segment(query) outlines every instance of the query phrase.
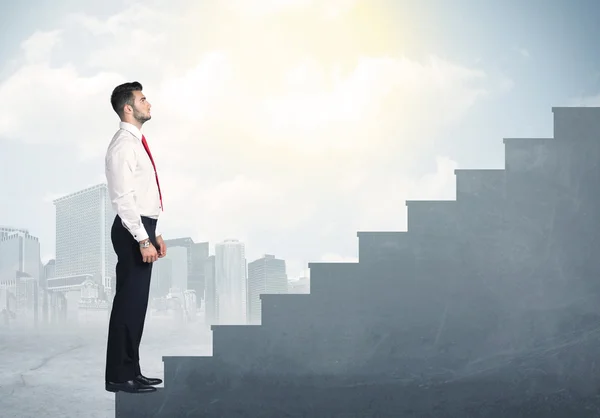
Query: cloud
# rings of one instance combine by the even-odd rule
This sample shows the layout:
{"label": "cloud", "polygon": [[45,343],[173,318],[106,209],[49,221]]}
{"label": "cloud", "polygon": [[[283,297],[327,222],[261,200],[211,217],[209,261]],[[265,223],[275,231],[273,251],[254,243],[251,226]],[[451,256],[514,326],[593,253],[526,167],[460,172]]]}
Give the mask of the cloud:
{"label": "cloud", "polygon": [[250,0],[225,0],[224,4],[227,9],[234,13],[246,16],[257,17],[273,14],[292,8],[301,8],[311,4],[312,0],[266,0],[262,1]]}
{"label": "cloud", "polygon": [[[434,56],[421,60],[395,54],[371,54],[351,44],[336,46],[337,59],[324,60],[314,44],[303,44],[303,52],[295,55],[290,48],[298,34],[258,27],[241,35],[228,25],[229,18],[244,27],[275,13],[292,13],[297,7],[344,22],[346,12],[358,2],[339,2],[335,13],[314,1],[260,2],[260,12],[250,11],[247,3],[230,1],[211,15],[196,15],[193,8],[179,14],[137,5],[105,20],[82,14],[69,16],[62,27],[45,35],[35,34],[23,44],[23,65],[0,84],[0,137],[29,142],[73,143],[75,158],[100,161],[119,121],[109,105],[109,95],[115,85],[134,79],[144,83],[144,91],[153,106],[153,118],[144,128],[159,167],[165,205],[162,226],[164,233],[187,235],[213,243],[232,236],[246,242],[249,258],[274,252],[288,261],[290,278],[302,273],[306,262],[328,258],[354,259],[357,230],[401,229],[405,198],[433,198],[453,195],[455,162],[450,157],[438,157],[435,170],[424,176],[415,173],[413,161],[431,145],[431,140],[462,120],[477,103],[503,91],[511,85],[484,72]],[[89,36],[94,45],[68,61],[51,65],[50,56],[34,52],[59,43],[64,46]],[[211,19],[218,17],[220,22],[211,39],[205,37],[212,33]],[[240,49],[236,38],[245,45],[256,45],[252,50]],[[354,29],[349,22],[344,30],[349,33]],[[196,19],[195,26],[181,24]]]}
{"label": "cloud", "polygon": [[37,31],[21,44],[25,58],[29,63],[38,62],[43,62],[48,61],[54,49],[60,42],[61,30],[54,30],[46,32]]}
{"label": "cloud", "polygon": [[248,17],[261,17],[268,16],[285,12],[304,10],[308,8],[315,9],[324,17],[335,18],[353,8],[359,2],[356,0],[329,0],[325,2],[313,0],[224,0],[223,3],[226,9],[236,14]]}
{"label": "cloud", "polygon": [[0,85],[0,137],[32,143],[72,143],[79,146],[86,147],[93,143],[104,142],[110,131],[109,127],[115,118],[109,119],[110,113],[106,110],[108,101],[107,94],[120,79],[119,75],[108,73],[101,73],[91,76],[82,76],[71,63],[55,69],[46,62],[25,64]]}

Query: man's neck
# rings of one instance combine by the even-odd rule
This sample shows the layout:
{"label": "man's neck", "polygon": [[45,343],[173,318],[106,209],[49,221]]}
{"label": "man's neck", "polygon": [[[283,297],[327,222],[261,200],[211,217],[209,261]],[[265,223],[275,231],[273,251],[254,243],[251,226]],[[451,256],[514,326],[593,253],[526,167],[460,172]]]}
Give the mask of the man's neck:
{"label": "man's neck", "polygon": [[141,131],[142,127],[143,124],[137,121],[133,121],[135,122],[128,122],[135,126]]}
{"label": "man's neck", "polygon": [[122,122],[128,123],[136,127],[141,131],[143,123],[136,120],[123,120]]}

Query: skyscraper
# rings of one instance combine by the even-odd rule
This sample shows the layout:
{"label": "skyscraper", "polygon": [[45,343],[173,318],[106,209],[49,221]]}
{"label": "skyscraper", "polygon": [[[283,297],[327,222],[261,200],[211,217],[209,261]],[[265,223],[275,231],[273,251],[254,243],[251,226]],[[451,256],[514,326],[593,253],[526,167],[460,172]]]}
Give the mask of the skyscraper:
{"label": "skyscraper", "polygon": [[218,306],[216,290],[215,256],[211,255],[206,260],[204,264],[205,290],[204,295],[205,305],[204,303],[205,311],[205,325],[213,325],[218,324]]}
{"label": "skyscraper", "polygon": [[21,272],[26,273],[37,281],[39,281],[41,273],[40,268],[40,244],[38,238],[31,235],[26,230],[19,230],[15,229],[13,233],[7,233],[3,236],[0,236],[0,278],[7,277],[14,279],[16,272]]}
{"label": "skyscraper", "polygon": [[108,194],[107,184],[100,184],[57,199],[53,201],[56,208],[56,256],[55,277],[64,277],[83,274],[92,274],[98,283],[104,285],[106,291],[110,292],[115,276],[116,255],[113,249],[111,239],[111,228],[116,214],[113,209]]}
{"label": "skyscraper", "polygon": [[[204,294],[205,283],[204,264],[208,256],[209,251],[208,246],[208,242],[194,243],[193,239],[189,237],[164,240],[168,249],[166,254],[170,253],[170,248],[184,247],[187,251],[187,278],[185,286],[182,290],[193,290],[196,292],[198,304],[200,304]],[[182,286],[181,282],[178,286]]]}
{"label": "skyscraper", "polygon": [[16,232],[21,232],[27,234],[28,234],[28,230],[24,229],[15,228],[6,226],[0,226],[0,238],[2,238],[8,235],[11,235]]}
{"label": "skyscraper", "polygon": [[247,324],[247,284],[245,250],[244,244],[235,239],[231,239],[215,245],[215,289],[217,305],[217,319],[219,324]]}
{"label": "skyscraper", "polygon": [[39,309],[39,282],[41,273],[40,268],[40,246],[38,238],[31,235],[25,230],[11,229],[3,228],[0,237],[0,309],[6,309],[15,313],[18,319],[25,319],[25,322],[33,316],[33,321],[37,325]]}
{"label": "skyscraper", "polygon": [[150,298],[158,298],[165,297],[169,292],[169,290],[172,286],[172,275],[173,263],[171,259],[164,257],[166,258],[159,259],[153,264],[151,276],[150,293]]}
{"label": "skyscraper", "polygon": [[249,322],[253,324],[259,324],[261,320],[261,305],[260,294],[283,294],[288,293],[288,286],[285,260],[276,259],[274,255],[265,255],[265,256],[248,264],[248,308]]}
{"label": "skyscraper", "polygon": [[169,248],[167,243],[167,256],[161,261],[169,261],[171,265],[171,277],[170,288],[177,291],[183,292],[189,289],[188,282],[189,278],[188,265],[189,267],[188,258],[189,250],[184,247],[177,247],[177,246]]}

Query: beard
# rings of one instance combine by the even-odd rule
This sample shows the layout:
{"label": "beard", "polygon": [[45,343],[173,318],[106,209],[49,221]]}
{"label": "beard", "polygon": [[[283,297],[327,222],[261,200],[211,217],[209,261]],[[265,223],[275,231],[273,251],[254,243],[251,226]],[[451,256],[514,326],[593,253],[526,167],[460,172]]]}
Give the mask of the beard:
{"label": "beard", "polygon": [[142,124],[147,121],[151,119],[151,115],[149,114],[144,114],[134,109],[133,115],[134,119]]}

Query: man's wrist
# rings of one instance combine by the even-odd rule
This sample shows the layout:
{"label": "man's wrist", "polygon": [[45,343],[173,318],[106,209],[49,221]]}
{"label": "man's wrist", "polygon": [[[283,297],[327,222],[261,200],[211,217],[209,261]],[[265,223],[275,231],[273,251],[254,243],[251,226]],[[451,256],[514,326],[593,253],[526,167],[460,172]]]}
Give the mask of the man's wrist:
{"label": "man's wrist", "polygon": [[150,239],[148,238],[144,239],[139,241],[139,246],[142,248],[148,248],[151,244]]}

